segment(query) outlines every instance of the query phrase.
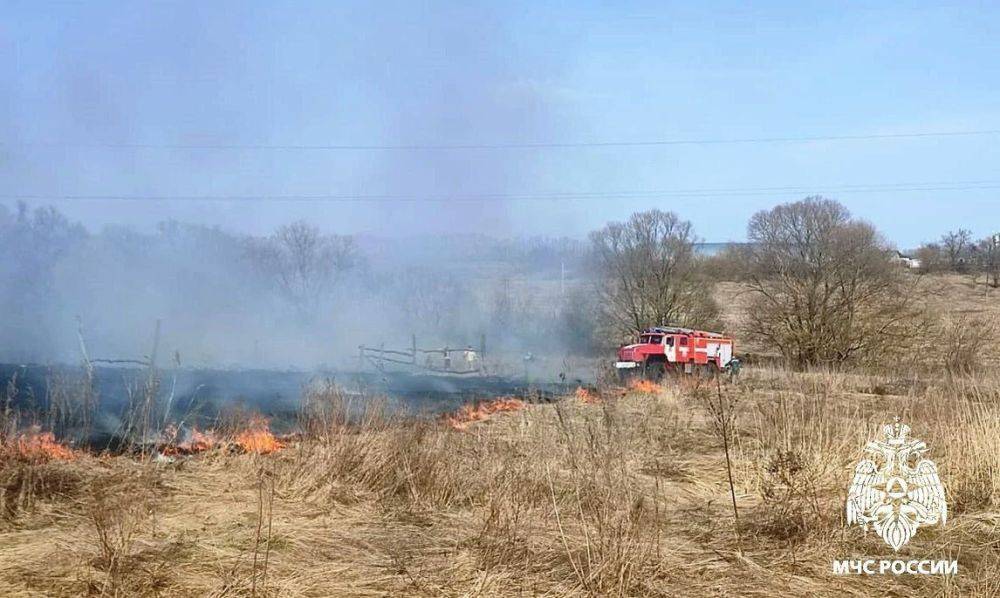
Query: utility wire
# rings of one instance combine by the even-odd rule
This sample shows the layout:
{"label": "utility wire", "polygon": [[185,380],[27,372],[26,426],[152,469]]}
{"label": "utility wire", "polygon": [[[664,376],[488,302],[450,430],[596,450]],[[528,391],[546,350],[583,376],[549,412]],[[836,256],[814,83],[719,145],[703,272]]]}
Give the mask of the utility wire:
{"label": "utility wire", "polygon": [[702,198],[771,195],[802,195],[822,193],[835,193],[839,194],[987,190],[1000,189],[1000,179],[974,181],[889,183],[729,188],[654,190],[546,192],[518,194],[491,193],[483,194],[376,195],[334,194],[319,195],[249,194],[215,195],[94,194],[0,194],[0,199],[38,201],[120,201],[243,202],[280,203],[284,202],[357,203],[470,202],[521,201],[584,201],[641,198]]}
{"label": "utility wire", "polygon": [[453,144],[242,144],[184,143],[180,144],[132,143],[25,143],[0,141],[0,147],[11,149],[15,148],[38,147],[69,149],[127,149],[150,150],[227,150],[250,151],[405,151],[536,149],[680,146],[775,143],[799,143],[821,141],[856,141],[983,136],[1000,135],[1000,129],[948,131],[924,131],[878,134],[793,136],[730,138],[590,141],[566,142],[461,143]]}

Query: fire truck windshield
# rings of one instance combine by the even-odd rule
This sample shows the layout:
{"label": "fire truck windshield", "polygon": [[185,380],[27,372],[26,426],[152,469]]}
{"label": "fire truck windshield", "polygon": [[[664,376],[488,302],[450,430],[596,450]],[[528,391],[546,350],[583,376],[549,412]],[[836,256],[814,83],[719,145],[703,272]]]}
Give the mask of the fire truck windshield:
{"label": "fire truck windshield", "polygon": [[648,344],[660,344],[662,339],[662,335],[642,335],[640,338],[641,343]]}

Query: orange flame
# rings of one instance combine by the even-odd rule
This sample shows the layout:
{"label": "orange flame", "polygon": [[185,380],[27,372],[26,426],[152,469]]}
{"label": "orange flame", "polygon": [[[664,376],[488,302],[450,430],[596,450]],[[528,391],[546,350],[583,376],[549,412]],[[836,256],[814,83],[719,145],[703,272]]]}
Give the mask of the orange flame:
{"label": "orange flame", "polygon": [[18,459],[25,460],[46,462],[54,459],[63,460],[74,460],[77,455],[73,450],[57,442],[54,435],[50,432],[42,432],[36,427],[29,432],[20,434],[6,442],[1,451],[4,455]]}
{"label": "orange flame", "polygon": [[492,414],[496,413],[516,411],[524,408],[525,403],[519,399],[507,397],[485,402],[464,405],[455,412],[444,416],[445,423],[456,430],[462,431],[467,429],[471,424],[488,419]]}
{"label": "orange flame", "polygon": [[248,429],[238,434],[235,438],[235,442],[243,451],[261,454],[268,454],[276,451],[285,448],[285,444],[274,436],[269,429],[269,423],[265,418],[259,417],[254,417],[251,421]]}
{"label": "orange flame", "polygon": [[649,380],[640,379],[634,381],[629,384],[629,389],[637,392],[644,393],[654,394],[658,393],[662,390],[661,386]]}
{"label": "orange flame", "polygon": [[218,445],[218,441],[213,430],[209,430],[205,433],[201,432],[196,429],[193,429],[191,436],[185,444],[187,449],[191,452],[203,452],[211,449]]}
{"label": "orange flame", "polygon": [[582,402],[587,404],[596,403],[601,399],[595,392],[588,388],[580,386],[576,389],[575,394],[576,398]]}
{"label": "orange flame", "polygon": [[185,440],[181,442],[176,442],[179,432],[175,426],[171,425],[165,429],[163,435],[168,439],[168,442],[161,451],[165,455],[171,456],[182,455],[190,455],[208,451],[222,444],[217,437],[214,430],[208,430],[203,432],[193,427]]}

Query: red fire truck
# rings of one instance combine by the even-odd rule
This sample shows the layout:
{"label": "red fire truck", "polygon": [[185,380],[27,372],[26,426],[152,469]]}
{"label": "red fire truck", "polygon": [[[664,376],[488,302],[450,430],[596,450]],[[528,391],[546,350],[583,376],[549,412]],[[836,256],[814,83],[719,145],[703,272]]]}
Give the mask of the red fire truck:
{"label": "red fire truck", "polygon": [[649,328],[639,332],[637,344],[624,345],[619,348],[615,367],[621,380],[635,375],[658,381],[667,373],[692,373],[712,374],[737,368],[740,362],[733,357],[734,344],[732,339],[716,333],[672,326],[662,326]]}

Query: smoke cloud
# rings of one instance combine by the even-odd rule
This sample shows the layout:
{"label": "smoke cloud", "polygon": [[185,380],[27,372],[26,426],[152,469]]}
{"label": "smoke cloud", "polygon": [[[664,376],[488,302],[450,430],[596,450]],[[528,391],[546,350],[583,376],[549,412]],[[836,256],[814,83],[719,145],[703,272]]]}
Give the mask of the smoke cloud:
{"label": "smoke cloud", "polygon": [[[414,333],[423,345],[478,345],[484,334],[492,350],[563,352],[560,316],[582,267],[580,242],[519,238],[511,223],[512,206],[503,200],[463,201],[463,196],[515,192],[537,171],[533,152],[432,149],[323,151],[253,147],[328,144],[396,146],[475,143],[483,140],[528,141],[558,136],[551,104],[540,82],[560,68],[558,60],[534,57],[528,70],[503,7],[399,3],[373,10],[365,3],[323,3],[298,7],[260,6],[249,12],[242,3],[165,3],[132,10],[97,3],[69,4],[54,12],[28,3],[10,7],[12,27],[0,25],[0,89],[9,101],[0,104],[0,196],[8,198],[0,208],[0,359],[11,362],[78,362],[80,327],[92,357],[116,358],[148,355],[155,321],[162,320],[162,353],[184,365],[308,368],[349,364],[359,344],[408,346]],[[277,235],[298,220],[323,244],[350,244],[350,259],[328,271],[299,272]],[[323,202],[267,201],[275,197],[316,195],[393,196],[393,201]],[[266,201],[194,201],[175,198],[201,196],[255,196]],[[325,253],[315,260],[322,271],[337,256]],[[110,194],[134,200],[99,199]]]}
{"label": "smoke cloud", "polygon": [[206,367],[357,367],[358,345],[409,348],[415,334],[421,347],[479,347],[484,335],[492,351],[569,353],[586,344],[587,333],[579,323],[565,326],[570,304],[576,319],[585,251],[582,243],[569,240],[533,239],[500,240],[481,236],[382,238],[332,235],[302,222],[282,226],[268,236],[239,235],[222,229],[170,221],[148,234],[126,227],[107,227],[95,234],[50,208],[33,210],[22,204],[15,210],[0,208],[0,272],[8,283],[0,289],[0,360],[18,363],[78,362],[82,358],[78,335],[81,326],[91,359],[141,358],[150,354],[155,321],[162,321],[161,354],[182,365]]}

